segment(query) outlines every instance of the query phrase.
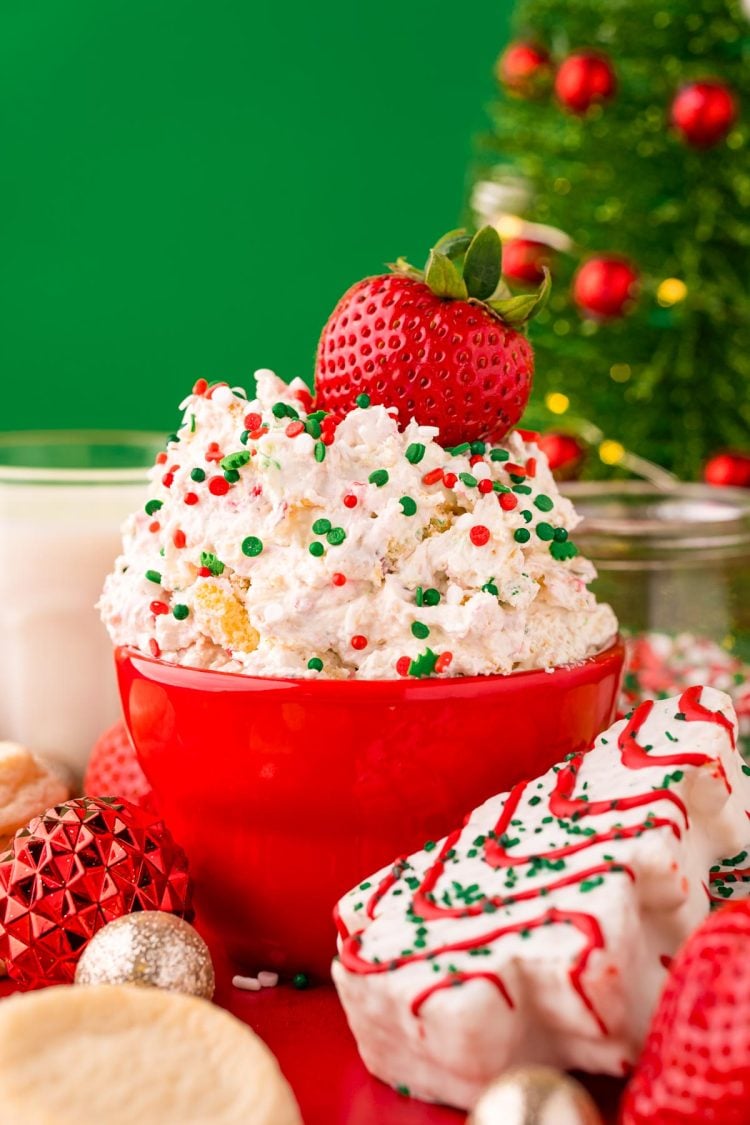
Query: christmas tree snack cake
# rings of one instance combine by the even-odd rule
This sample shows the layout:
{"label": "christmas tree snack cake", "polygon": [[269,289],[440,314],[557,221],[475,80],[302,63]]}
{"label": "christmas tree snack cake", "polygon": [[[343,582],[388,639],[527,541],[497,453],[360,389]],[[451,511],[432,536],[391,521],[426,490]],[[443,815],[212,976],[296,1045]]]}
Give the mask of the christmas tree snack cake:
{"label": "christmas tree snack cake", "polygon": [[[540,302],[536,295],[494,299],[500,283],[500,244],[491,230],[470,239],[457,235],[432,254],[425,276],[402,262],[393,274],[360,282],[342,298],[322,335],[314,403],[301,380],[287,385],[269,371],[258,372],[252,401],[240,390],[200,380],[183,404],[184,420],[152,472],[150,497],[124,528],[124,551],[106,585],[100,608],[113,640],[176,663],[251,675],[366,679],[503,674],[577,663],[611,644],[617,629],[614,613],[587,589],[596,572],[575,547],[576,512],[560,494],[534,434],[515,429],[528,396],[533,366],[530,346],[518,327]],[[465,255],[462,274],[451,259],[457,248]]]}
{"label": "christmas tree snack cake", "polygon": [[339,955],[333,967],[334,980],[364,1061],[371,1073],[414,1097],[472,1108],[485,1085],[512,1065],[537,1063],[615,1075],[626,1074],[636,1061],[671,960],[679,946],[710,910],[711,886],[732,889],[732,865],[742,864],[749,833],[750,779],[736,748],[737,724],[729,696],[710,688],[695,687],[665,701],[647,701],[600,736],[589,753],[572,755],[545,774],[483,803],[450,835],[366,878],[338,903]]}

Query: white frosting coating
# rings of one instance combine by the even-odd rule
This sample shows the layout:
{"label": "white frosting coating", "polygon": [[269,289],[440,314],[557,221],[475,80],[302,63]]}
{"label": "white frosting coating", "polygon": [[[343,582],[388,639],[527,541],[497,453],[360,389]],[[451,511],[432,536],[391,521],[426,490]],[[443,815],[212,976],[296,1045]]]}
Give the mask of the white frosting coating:
{"label": "white frosting coating", "polygon": [[740,853],[747,841],[750,782],[735,746],[737,723],[729,697],[711,688],[694,688],[679,697],[641,705],[629,725],[621,720],[597,739],[593,749],[478,807],[453,835],[366,879],[339,902],[340,958],[333,965],[334,980],[365,1064],[378,1077],[421,1098],[471,1108],[486,1085],[513,1064],[537,1064],[621,1075],[637,1059],[671,956],[709,910],[709,870],[724,855]]}
{"label": "white frosting coating", "polygon": [[[186,399],[179,441],[168,444],[166,461],[153,470],[150,512],[136,512],[125,525],[123,550],[99,604],[112,639],[183,664],[270,676],[394,678],[399,658],[424,659],[413,671],[434,672],[435,658],[448,653],[436,673],[459,675],[502,673],[575,663],[608,645],[618,628],[610,607],[598,604],[587,587],[595,573],[590,563],[574,553],[568,535],[579,522],[570,502],[561,496],[538,445],[514,433],[473,465],[471,449],[454,456],[436,443],[437,430],[411,423],[403,430],[383,406],[352,410],[331,434],[318,435],[301,405],[302,383],[285,384],[270,372],[257,372],[257,397],[251,402],[224,385]],[[221,458],[237,453],[237,479],[226,486]],[[203,553],[215,556],[214,575],[200,568]],[[246,419],[250,413],[263,419],[248,437]],[[433,470],[441,479],[424,483]]]}

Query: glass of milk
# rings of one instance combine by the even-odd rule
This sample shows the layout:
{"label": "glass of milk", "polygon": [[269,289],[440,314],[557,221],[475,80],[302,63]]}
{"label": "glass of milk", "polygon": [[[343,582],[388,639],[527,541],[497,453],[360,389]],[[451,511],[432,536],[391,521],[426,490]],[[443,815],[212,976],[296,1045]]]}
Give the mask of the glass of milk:
{"label": "glass of milk", "polygon": [[106,431],[50,431],[0,434],[0,739],[17,741],[66,767],[75,778],[81,778],[93,742],[120,714],[110,643],[94,607],[106,576],[120,550],[120,526],[127,515],[146,500],[146,474],[164,440],[151,433]]}

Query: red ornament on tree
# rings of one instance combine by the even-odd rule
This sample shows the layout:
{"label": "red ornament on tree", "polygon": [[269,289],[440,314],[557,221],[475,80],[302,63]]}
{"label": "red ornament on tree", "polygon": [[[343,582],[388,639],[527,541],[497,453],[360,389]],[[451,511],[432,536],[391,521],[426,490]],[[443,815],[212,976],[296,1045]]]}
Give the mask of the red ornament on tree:
{"label": "red ornament on tree", "polygon": [[552,73],[552,66],[548,52],[543,48],[532,43],[517,42],[510,45],[500,56],[496,65],[497,78],[507,90],[524,97],[530,97],[547,87]]}
{"label": "red ornament on tree", "polygon": [[552,253],[550,246],[532,240],[519,238],[506,241],[503,245],[502,271],[505,278],[530,286],[538,286],[544,280],[544,267],[550,268]]}
{"label": "red ornament on tree", "polygon": [[156,809],[156,802],[152,789],[141,768],[123,722],[120,720],[99,737],[91,753],[84,780],[84,794],[93,797],[121,797],[136,804]]}
{"label": "red ornament on tree", "polygon": [[727,451],[716,455],[709,459],[704,468],[704,482],[716,486],[729,486],[750,488],[750,454],[736,451]]}
{"label": "red ornament on tree", "polygon": [[8,851],[0,859],[0,958],[5,960],[9,977],[26,989],[73,982],[77,961],[91,937],[108,922],[134,911],[159,910],[189,918],[192,914],[187,859],[156,814],[123,800],[82,798],[52,808],[15,834]]}
{"label": "red ornament on tree", "polygon": [[624,258],[610,257],[596,257],[590,259],[580,267],[573,280],[573,299],[581,311],[588,316],[603,319],[617,318],[625,315],[637,294],[639,275],[634,266]]}
{"label": "red ornament on tree", "polygon": [[588,52],[581,52],[569,56],[560,66],[556,75],[554,87],[557,97],[561,104],[574,113],[585,114],[594,103],[608,101],[616,91],[617,82],[614,69],[609,59],[600,53]]}
{"label": "red ornament on tree", "polygon": [[737,117],[737,104],[731,90],[720,80],[708,80],[685,85],[675,96],[671,109],[671,122],[689,145],[695,148],[709,148],[720,142],[730,130]]}
{"label": "red ornament on tree", "polygon": [[578,475],[585,456],[585,448],[579,440],[572,435],[553,431],[540,434],[538,441],[539,447],[548,459],[550,468],[557,479],[564,480],[575,479]]}

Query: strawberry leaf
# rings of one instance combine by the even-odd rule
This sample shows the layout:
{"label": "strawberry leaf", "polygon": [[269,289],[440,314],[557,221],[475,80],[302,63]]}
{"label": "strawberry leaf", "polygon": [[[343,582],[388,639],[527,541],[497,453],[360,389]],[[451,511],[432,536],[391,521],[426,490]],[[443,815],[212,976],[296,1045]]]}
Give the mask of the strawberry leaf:
{"label": "strawberry leaf", "polygon": [[472,241],[471,236],[468,235],[464,229],[458,229],[443,235],[435,245],[433,249],[439,252],[452,260],[459,258],[466,252]]}
{"label": "strawberry leaf", "polygon": [[463,268],[463,276],[469,295],[478,300],[487,300],[494,294],[500,280],[501,272],[502,247],[498,233],[494,228],[488,225],[479,230],[472,240],[466,252]]}
{"label": "strawberry leaf", "polygon": [[447,256],[433,249],[430,253],[425,272],[425,281],[436,296],[444,298],[467,300],[468,292],[459,270]]}
{"label": "strawberry leaf", "polygon": [[541,310],[546,303],[550,292],[551,282],[549,270],[545,268],[544,273],[544,279],[536,293],[512,297],[507,299],[493,300],[487,302],[488,307],[506,323],[513,328],[521,327]]}
{"label": "strawberry leaf", "polygon": [[401,274],[409,277],[415,280],[424,281],[424,272],[413,266],[401,255],[394,263],[386,263],[388,269],[393,273]]}

